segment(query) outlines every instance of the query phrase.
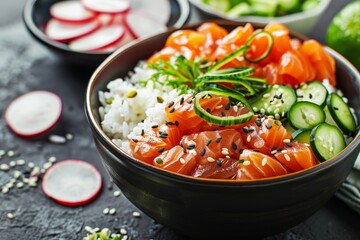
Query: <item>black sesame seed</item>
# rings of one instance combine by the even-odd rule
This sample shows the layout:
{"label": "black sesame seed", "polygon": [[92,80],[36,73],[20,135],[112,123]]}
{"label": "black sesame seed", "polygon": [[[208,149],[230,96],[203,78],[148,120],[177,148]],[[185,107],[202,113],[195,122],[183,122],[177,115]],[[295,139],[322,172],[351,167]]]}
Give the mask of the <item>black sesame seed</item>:
{"label": "black sesame seed", "polygon": [[284,100],[282,99],[281,98],[281,103],[284,104]]}
{"label": "black sesame seed", "polygon": [[212,109],[208,108],[205,110],[209,113],[212,111],[210,110]]}
{"label": "black sesame seed", "polygon": [[176,125],[172,122],[170,122],[166,121],[166,125],[170,125],[171,126]]}
{"label": "black sesame seed", "polygon": [[253,149],[254,152],[260,152],[260,150],[258,149]]}
{"label": "black sesame seed", "polygon": [[309,94],[309,98],[312,99],[313,97],[313,96],[310,92]]}
{"label": "black sesame seed", "polygon": [[221,112],[222,117],[226,116],[224,112]]}
{"label": "black sesame seed", "polygon": [[266,125],[265,125],[267,129],[271,129],[272,127],[272,125],[267,123]]}
{"label": "black sesame seed", "polygon": [[183,96],[180,100],[180,105],[182,105],[184,101],[184,97]]}
{"label": "black sesame seed", "polygon": [[300,98],[303,98],[303,95],[299,95],[296,97]]}
{"label": "black sesame seed", "polygon": [[205,147],[200,153],[201,156],[204,156],[206,152],[206,151]]}
{"label": "black sesame seed", "polygon": [[259,117],[260,119],[265,117],[267,115],[264,114],[263,114],[259,115]]}
{"label": "black sesame seed", "polygon": [[183,149],[183,152],[186,153],[187,153],[187,151],[184,147]]}
{"label": "black sesame seed", "polygon": [[245,149],[240,149],[239,153],[240,152],[241,155]]}
{"label": "black sesame seed", "polygon": [[138,141],[138,139],[132,139],[133,142],[137,143]]}
{"label": "black sesame seed", "polygon": [[206,146],[209,146],[212,141],[213,140],[209,139],[206,141]]}
{"label": "black sesame seed", "polygon": [[281,147],[276,150],[280,151],[284,150],[284,146]]}
{"label": "black sesame seed", "polygon": [[216,161],[215,161],[218,166],[221,167],[222,166],[222,162],[221,161],[217,159]]}
{"label": "black sesame seed", "polygon": [[332,108],[335,110],[339,110],[339,108],[335,107]]}
{"label": "black sesame seed", "polygon": [[274,147],[271,148],[271,151],[274,151],[278,149],[274,146]]}
{"label": "black sesame seed", "polygon": [[225,105],[225,110],[229,110],[231,105],[230,106],[230,101],[229,103]]}
{"label": "black sesame seed", "polygon": [[195,148],[195,144],[189,144],[187,148],[189,150],[191,150]]}
{"label": "black sesame seed", "polygon": [[175,126],[179,127],[177,126],[179,126],[179,122],[177,121],[175,121]]}
{"label": "black sesame seed", "polygon": [[186,101],[188,102],[186,103],[191,104],[192,103],[192,99],[190,99]]}
{"label": "black sesame seed", "polygon": [[161,153],[166,149],[163,147],[162,147],[158,149],[158,152]]}
{"label": "black sesame seed", "polygon": [[170,108],[174,105],[174,101],[172,101],[168,104],[168,108]]}
{"label": "black sesame seed", "polygon": [[141,136],[144,136],[145,132],[145,130],[143,128],[141,131]]}
{"label": "black sesame seed", "polygon": [[256,124],[259,128],[261,125],[262,124],[261,119],[257,118],[255,121]]}
{"label": "black sesame seed", "polygon": [[162,133],[158,136],[161,138],[167,138],[168,136],[168,134],[166,133]]}
{"label": "black sesame seed", "polygon": [[175,108],[172,108],[169,112],[169,113],[173,113],[175,110]]}
{"label": "black sesame seed", "polygon": [[216,143],[219,143],[222,139],[222,137],[218,137],[217,139],[216,137]]}
{"label": "black sesame seed", "polygon": [[254,131],[254,129],[253,128],[243,127],[242,129],[245,134],[246,132],[246,134]]}
{"label": "black sesame seed", "polygon": [[154,125],[152,126],[150,127],[152,128],[158,128],[158,125]]}
{"label": "black sesame seed", "polygon": [[288,147],[292,147],[294,146],[290,143],[286,143],[286,144]]}
{"label": "black sesame seed", "polygon": [[236,150],[237,149],[237,145],[233,142],[232,141],[232,145],[231,145],[233,150]]}

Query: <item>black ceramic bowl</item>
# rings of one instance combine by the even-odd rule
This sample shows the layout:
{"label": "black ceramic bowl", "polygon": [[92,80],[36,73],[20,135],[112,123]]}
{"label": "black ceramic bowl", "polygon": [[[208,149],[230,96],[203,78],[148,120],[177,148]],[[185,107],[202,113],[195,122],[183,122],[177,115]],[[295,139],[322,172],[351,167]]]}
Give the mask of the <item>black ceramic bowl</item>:
{"label": "black ceramic bowl", "polygon": [[[49,19],[51,18],[49,10],[52,4],[63,0],[27,0],[23,12],[23,19],[26,27],[32,36],[42,44],[48,48],[49,50],[63,59],[67,62],[82,65],[88,65],[97,66],[109,56],[113,52],[81,52],[70,49],[66,44],[57,42],[49,39],[44,33],[44,29]],[[169,20],[167,24],[168,27],[181,27],[187,20],[190,12],[188,0],[169,0],[171,8],[171,12]]]}
{"label": "black ceramic bowl", "polygon": [[[256,238],[274,234],[294,226],[309,217],[329,200],[349,173],[359,152],[360,146],[360,134],[358,133],[350,145],[336,157],[305,171],[276,178],[245,182],[210,180],[202,180],[166,172],[136,160],[127,154],[113,143],[109,137],[102,131],[98,111],[99,106],[98,95],[98,90],[105,90],[108,82],[116,78],[126,76],[139,60],[148,58],[156,51],[162,48],[171,30],[153,37],[128,45],[114,53],[99,66],[90,79],[86,94],[86,114],[94,136],[96,144],[104,165],[115,182],[131,202],[149,216],[158,222],[173,229],[177,232],[193,238],[210,239],[208,238],[227,239],[234,237]],[[360,75],[350,63],[333,50],[325,48],[336,59],[338,86],[348,98],[350,105],[354,107],[360,118]],[[232,29],[240,23],[217,22],[227,29]],[[199,25],[192,25],[187,28],[195,28]],[[304,38],[293,33],[295,37]]]}

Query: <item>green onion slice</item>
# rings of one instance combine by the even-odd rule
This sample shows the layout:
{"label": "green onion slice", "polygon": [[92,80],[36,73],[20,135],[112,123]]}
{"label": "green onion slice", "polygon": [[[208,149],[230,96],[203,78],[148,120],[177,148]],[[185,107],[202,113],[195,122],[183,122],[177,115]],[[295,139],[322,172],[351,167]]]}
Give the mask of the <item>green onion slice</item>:
{"label": "green onion slice", "polygon": [[227,63],[230,62],[237,57],[242,54],[243,54],[246,49],[250,47],[246,45],[244,45],[235,51],[230,54],[226,57],[220,60],[210,67],[207,72],[209,72],[207,73],[213,72],[220,68]]}
{"label": "green onion slice", "polygon": [[251,43],[254,39],[260,35],[263,35],[268,38],[268,45],[266,50],[262,55],[255,59],[250,59],[247,55],[245,50],[244,55],[244,59],[249,62],[254,63],[256,63],[264,59],[269,56],[271,50],[274,42],[271,33],[270,33],[266,31],[257,31],[259,32],[255,32],[247,41],[245,45],[249,50],[251,47]]}
{"label": "green onion slice", "polygon": [[[243,123],[249,121],[254,114],[251,107],[244,96],[242,94],[238,94],[234,91],[231,92],[219,90],[221,89],[217,89],[215,90],[210,90],[201,92],[196,94],[195,98],[194,107],[195,113],[206,121],[213,124],[217,124],[221,126],[226,126]],[[215,116],[203,109],[200,103],[200,99],[208,95],[212,95],[225,96],[234,99],[242,103],[248,108],[249,112],[238,116],[225,116],[221,117],[219,116]]]}

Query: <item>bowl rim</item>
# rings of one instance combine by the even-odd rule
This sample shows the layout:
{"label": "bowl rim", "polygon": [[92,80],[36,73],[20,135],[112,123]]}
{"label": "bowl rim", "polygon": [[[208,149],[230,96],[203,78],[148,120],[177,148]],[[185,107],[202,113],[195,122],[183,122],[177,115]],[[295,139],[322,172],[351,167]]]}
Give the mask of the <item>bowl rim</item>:
{"label": "bowl rim", "polygon": [[[26,27],[32,35],[40,41],[44,43],[53,48],[72,53],[77,54],[82,54],[88,56],[100,56],[104,58],[114,52],[114,51],[87,52],[82,52],[73,50],[66,44],[54,41],[53,41],[46,36],[44,32],[40,30],[33,20],[33,16],[34,8],[35,4],[41,0],[27,0],[24,6],[22,15],[23,21]],[[174,28],[178,28],[184,25],[187,21],[189,17],[190,13],[190,3],[186,0],[173,0],[178,3],[180,15],[176,22],[171,26],[166,28],[170,29]],[[57,0],[60,1],[65,1],[63,0]],[[137,39],[142,39],[141,37]]]}
{"label": "bowl rim", "polygon": [[264,17],[251,15],[247,16],[242,16],[234,18],[230,17],[224,13],[213,8],[207,5],[200,0],[189,0],[192,4],[202,11],[207,13],[227,20],[236,21],[240,22],[245,21],[261,23],[267,23],[271,21],[275,21],[283,23],[288,23],[306,18],[314,17],[320,14],[325,11],[325,10],[331,2],[331,0],[321,0],[318,5],[314,8],[306,11],[297,12],[282,16],[276,17]]}
{"label": "bowl rim", "polygon": [[[94,87],[96,83],[97,76],[101,74],[107,66],[111,64],[119,56],[124,52],[129,51],[134,48],[143,41],[149,41],[162,35],[167,35],[179,29],[169,29],[162,33],[145,38],[136,40],[121,47],[103,61],[93,73],[88,83],[85,94],[85,113],[91,128],[109,148],[108,150],[118,157],[119,153],[123,157],[125,157],[129,164],[145,171],[150,171],[166,178],[171,178],[171,180],[201,184],[206,184],[241,187],[250,185],[255,186],[273,185],[275,183],[282,183],[295,181],[303,179],[332,167],[342,161],[356,149],[360,147],[360,131],[358,131],[351,142],[336,156],[309,169],[306,169],[280,176],[271,177],[262,179],[248,180],[213,179],[203,178],[197,178],[190,176],[184,175],[163,170],[154,166],[140,161],[131,156],[110,140],[112,139],[105,134],[93,113],[92,102],[91,98]],[[360,83],[360,74],[356,68],[346,59],[334,50],[328,47],[324,47],[328,52],[349,68],[349,69]],[[211,20],[220,25],[234,26],[239,26],[246,23],[240,23],[232,21],[222,20]],[[181,29],[189,28],[193,28],[207,21],[204,21],[196,23],[184,25]],[[309,39],[306,37],[290,30],[290,34],[303,40]],[[258,23],[251,23],[255,27],[264,27],[264,24]]]}

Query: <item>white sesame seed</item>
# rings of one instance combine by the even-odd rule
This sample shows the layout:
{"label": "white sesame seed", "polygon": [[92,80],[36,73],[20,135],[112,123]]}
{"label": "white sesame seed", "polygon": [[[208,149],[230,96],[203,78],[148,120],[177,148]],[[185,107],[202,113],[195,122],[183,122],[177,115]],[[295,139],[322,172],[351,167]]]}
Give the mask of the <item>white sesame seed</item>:
{"label": "white sesame seed", "polygon": [[321,141],[323,141],[323,138],[321,136],[317,136],[317,138]]}
{"label": "white sesame seed", "polygon": [[14,186],[14,182],[11,181],[9,182],[4,186],[10,189]]}
{"label": "white sesame seed", "polygon": [[7,213],[7,215],[6,215],[8,219],[13,219],[14,217],[15,216],[11,213]]}
{"label": "white sesame seed", "polygon": [[[280,88],[277,90],[281,93],[283,93],[285,91],[281,88]],[[280,95],[280,94],[279,93],[279,95]]]}
{"label": "white sesame seed", "polygon": [[264,103],[264,107],[267,108],[269,107],[269,104],[268,103]]}
{"label": "white sesame seed", "polygon": [[15,152],[13,150],[9,150],[7,153],[8,157],[14,157],[15,156]]}
{"label": "white sesame seed", "polygon": [[198,155],[197,154],[196,150],[194,149],[193,149],[189,151],[189,155],[190,154],[194,156]]}
{"label": "white sesame seed", "polygon": [[288,154],[284,154],[284,156],[286,160],[286,161],[290,161],[291,159],[289,155]]}
{"label": "white sesame seed", "polygon": [[93,229],[92,229],[94,233],[95,231],[95,233],[100,231],[101,230],[97,227]]}
{"label": "white sesame seed", "polygon": [[117,197],[121,195],[121,191],[119,190],[115,191],[114,191],[113,195],[115,196],[113,197]]}
{"label": "white sesame seed", "polygon": [[255,107],[253,107],[253,111],[256,112],[259,110]]}
{"label": "white sesame seed", "polygon": [[17,161],[16,159],[16,164],[19,166],[21,166],[25,164],[25,160],[23,159],[18,159]]}
{"label": "white sesame seed", "polygon": [[5,193],[9,192],[9,188],[5,187],[2,188],[2,193],[7,194]]}
{"label": "white sesame seed", "polygon": [[185,159],[181,158],[180,157],[180,162],[181,164],[185,164],[186,163]]}
{"label": "white sesame seed", "polygon": [[126,235],[122,237],[122,240],[128,240],[128,236]]}
{"label": "white sesame seed", "polygon": [[86,232],[91,233],[93,233],[93,229],[91,227],[87,226],[84,227],[86,228],[84,228]]}
{"label": "white sesame seed", "polygon": [[247,142],[250,142],[251,140],[251,135],[248,135],[247,138]]}
{"label": "white sesame seed", "polygon": [[248,160],[245,160],[243,163],[244,166],[247,166],[251,164],[252,163]]}
{"label": "white sesame seed", "polygon": [[233,107],[234,111],[237,112],[238,112],[238,106],[236,105],[234,106]]}
{"label": "white sesame seed", "polygon": [[4,154],[5,156],[6,151],[5,153],[5,150],[0,150],[0,156],[1,158]]}
{"label": "white sesame seed", "polygon": [[125,235],[127,235],[127,230],[123,228],[120,229],[120,234]]}
{"label": "white sesame seed", "polygon": [[40,171],[40,173],[45,173],[46,171],[46,169],[42,168]]}
{"label": "white sesame seed", "polygon": [[228,155],[226,155],[225,158],[229,159],[232,158]]}
{"label": "white sesame seed", "polygon": [[17,179],[18,178],[23,174],[19,171],[17,170],[13,172],[13,177]]}
{"label": "white sesame seed", "polygon": [[270,108],[269,106],[267,109],[268,112],[271,112],[272,110],[271,106]]}
{"label": "white sesame seed", "polygon": [[304,143],[305,146],[309,147],[311,146],[307,143]]}
{"label": "white sesame seed", "polygon": [[[281,111],[279,110],[281,109],[277,108],[274,110],[274,114],[277,114]],[[276,107],[279,107],[279,106],[276,105]],[[276,116],[277,115],[275,115],[275,116]]]}
{"label": "white sesame seed", "polygon": [[3,163],[3,164],[0,165],[0,170],[5,171],[9,170],[10,169],[9,165]]}
{"label": "white sesame seed", "polygon": [[277,150],[273,150],[272,152],[271,150],[271,154],[273,154],[277,153]]}
{"label": "white sesame seed", "polygon": [[48,158],[48,161],[52,163],[55,163],[57,159],[56,158],[55,156],[52,156]]}
{"label": "white sesame seed", "polygon": [[116,213],[116,209],[114,208],[113,208],[109,210],[109,214],[114,215]]}
{"label": "white sesame seed", "polygon": [[277,112],[275,115],[275,119],[279,120],[280,118],[280,116]]}
{"label": "white sesame seed", "polygon": [[348,99],[345,97],[343,97],[343,101],[346,103],[348,103]]}
{"label": "white sesame seed", "polygon": [[224,150],[220,152],[224,155],[229,155],[229,152]]}
{"label": "white sesame seed", "polygon": [[292,141],[289,139],[284,139],[283,142],[286,143],[290,143]]}
{"label": "white sesame seed", "polygon": [[136,211],[132,213],[132,216],[137,218],[141,216],[142,215],[138,212]]}
{"label": "white sesame seed", "polygon": [[329,150],[330,150],[331,153],[334,149],[332,145]]}
{"label": "white sesame seed", "polygon": [[50,142],[58,144],[66,143],[66,138],[62,136],[53,134],[51,134],[48,139],[49,139]]}
{"label": "white sesame seed", "polygon": [[289,152],[285,149],[281,151],[281,153],[285,153]]}
{"label": "white sesame seed", "polygon": [[35,166],[30,174],[30,176],[34,176],[39,175],[40,171],[40,167],[36,166]]}
{"label": "white sesame seed", "polygon": [[268,159],[264,158],[262,160],[262,164],[261,162],[262,166],[265,166],[267,162],[267,160]]}
{"label": "white sesame seed", "polygon": [[52,163],[51,162],[47,162],[43,164],[43,168],[45,169],[49,169],[52,165]]}
{"label": "white sesame seed", "polygon": [[17,189],[18,187],[19,189],[24,187],[24,183],[22,182],[18,182],[16,185]]}
{"label": "white sesame seed", "polygon": [[29,168],[32,168],[36,165],[32,162],[29,162],[28,165]]}
{"label": "white sesame seed", "polygon": [[110,209],[109,208],[105,208],[103,211],[103,215],[104,213],[105,215],[109,214]]}
{"label": "white sesame seed", "polygon": [[262,96],[265,98],[266,98],[270,97],[270,93],[267,93]]}
{"label": "white sesame seed", "polygon": [[137,152],[138,152],[140,148],[139,145],[136,145],[134,149],[135,154]]}
{"label": "white sesame seed", "polygon": [[69,133],[68,132],[65,136],[67,140],[72,140],[73,139],[73,135]]}
{"label": "white sesame seed", "polygon": [[273,88],[279,88],[279,85],[275,84],[274,86],[273,84]]}
{"label": "white sesame seed", "polygon": [[209,162],[214,162],[216,160],[214,158],[210,157],[208,157],[207,160]]}
{"label": "white sesame seed", "polygon": [[260,109],[260,113],[265,114],[265,110],[266,109],[262,108]]}
{"label": "white sesame seed", "polygon": [[281,113],[281,117],[284,117],[285,116],[285,112],[284,111]]}
{"label": "white sesame seed", "polygon": [[27,184],[29,183],[29,178],[23,178],[22,181]]}
{"label": "white sesame seed", "polygon": [[216,109],[220,109],[224,106],[223,105],[219,105],[214,108]]}
{"label": "white sesame seed", "polygon": [[16,165],[16,161],[10,161],[9,164],[10,167],[15,167]]}

